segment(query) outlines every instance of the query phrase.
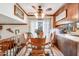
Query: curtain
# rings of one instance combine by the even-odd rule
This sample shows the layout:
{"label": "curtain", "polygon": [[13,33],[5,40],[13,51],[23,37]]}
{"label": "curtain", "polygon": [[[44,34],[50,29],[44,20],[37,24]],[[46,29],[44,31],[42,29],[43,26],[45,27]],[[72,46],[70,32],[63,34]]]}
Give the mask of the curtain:
{"label": "curtain", "polygon": [[31,26],[30,31],[32,34],[32,35],[34,38],[37,37],[37,33],[36,35],[35,31],[38,27],[37,21],[35,20],[31,20],[30,23],[30,28]]}
{"label": "curtain", "polygon": [[43,30],[46,37],[46,42],[48,42],[50,38],[50,30],[51,26],[50,23],[50,19],[46,19],[45,21],[44,19],[43,27],[44,25]]}

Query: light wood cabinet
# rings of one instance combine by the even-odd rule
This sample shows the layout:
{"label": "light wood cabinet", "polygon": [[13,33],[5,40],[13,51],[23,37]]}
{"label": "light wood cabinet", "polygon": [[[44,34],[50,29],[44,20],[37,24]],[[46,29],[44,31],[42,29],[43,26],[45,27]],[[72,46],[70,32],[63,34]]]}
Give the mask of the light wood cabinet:
{"label": "light wood cabinet", "polygon": [[[54,17],[54,21],[56,24],[54,24],[55,27],[59,25],[66,24],[68,23],[64,22],[65,21],[71,21],[71,23],[77,21],[79,21],[79,3],[68,3],[66,4],[62,7],[56,12]],[[64,19],[60,19],[60,21],[56,21],[55,20],[57,20],[56,17],[62,13],[64,11],[66,10],[66,17]],[[74,32],[76,27],[74,26],[73,26],[74,29],[73,30]],[[58,17],[61,18],[63,16]]]}
{"label": "light wood cabinet", "polygon": [[66,56],[77,56],[77,50],[78,52],[77,48],[77,44],[79,43],[76,42],[63,37],[57,36],[56,40],[57,38],[57,43],[58,47],[62,53]]}
{"label": "light wood cabinet", "polygon": [[69,20],[71,20],[74,21],[79,19],[75,17],[78,15],[78,4],[76,3],[72,3],[68,5],[67,8],[67,19]]}

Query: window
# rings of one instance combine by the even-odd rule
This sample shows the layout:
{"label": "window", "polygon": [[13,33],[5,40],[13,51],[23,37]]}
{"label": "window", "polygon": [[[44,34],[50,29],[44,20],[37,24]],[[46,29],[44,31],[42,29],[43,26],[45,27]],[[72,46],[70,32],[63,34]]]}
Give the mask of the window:
{"label": "window", "polygon": [[43,22],[38,22],[38,29],[42,31],[43,31]]}

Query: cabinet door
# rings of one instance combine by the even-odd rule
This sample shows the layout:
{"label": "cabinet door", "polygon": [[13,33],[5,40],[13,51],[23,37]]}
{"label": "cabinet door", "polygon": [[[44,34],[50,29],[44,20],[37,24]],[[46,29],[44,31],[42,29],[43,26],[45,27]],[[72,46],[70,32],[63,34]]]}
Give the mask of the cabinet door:
{"label": "cabinet door", "polygon": [[64,41],[64,48],[63,52],[64,50],[64,55],[66,56],[70,56],[70,53],[71,41],[67,39]]}
{"label": "cabinet door", "polygon": [[66,56],[76,56],[77,54],[77,42],[73,41],[69,39],[57,36],[57,39],[58,47],[62,53]]}
{"label": "cabinet door", "polygon": [[71,41],[70,53],[71,56],[77,56],[77,42]]}
{"label": "cabinet door", "polygon": [[64,45],[63,46],[64,42],[64,41],[62,37],[57,36],[57,42],[59,50],[63,53]]}
{"label": "cabinet door", "polygon": [[76,56],[77,54],[77,46],[76,42],[75,42],[71,40],[66,39],[66,41],[64,43],[64,53],[62,53],[66,56]]}

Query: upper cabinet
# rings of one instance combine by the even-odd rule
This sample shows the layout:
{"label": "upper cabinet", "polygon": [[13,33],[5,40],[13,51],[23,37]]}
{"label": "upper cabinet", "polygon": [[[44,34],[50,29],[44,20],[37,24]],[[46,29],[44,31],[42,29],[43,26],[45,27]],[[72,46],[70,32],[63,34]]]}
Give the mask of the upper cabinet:
{"label": "upper cabinet", "polygon": [[57,22],[66,18],[67,16],[67,10],[62,11],[59,15],[56,16],[56,22]]}
{"label": "upper cabinet", "polygon": [[[55,18],[55,23],[58,25],[62,24],[71,23],[77,21],[79,21],[79,3],[68,3],[64,5],[54,14]],[[59,20],[59,21],[58,22],[58,20]]]}
{"label": "upper cabinet", "polygon": [[73,4],[68,4],[67,11],[67,19],[72,21],[76,21],[79,20],[78,18],[79,12],[78,6],[79,4],[75,3],[71,3]]}

